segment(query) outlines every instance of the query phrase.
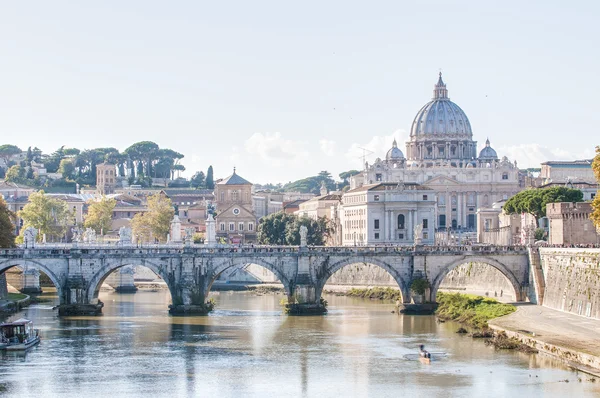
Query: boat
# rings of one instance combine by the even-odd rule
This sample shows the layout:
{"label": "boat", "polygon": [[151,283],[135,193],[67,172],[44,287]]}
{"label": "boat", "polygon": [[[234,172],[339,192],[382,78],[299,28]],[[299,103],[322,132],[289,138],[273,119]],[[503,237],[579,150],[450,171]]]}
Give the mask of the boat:
{"label": "boat", "polygon": [[33,321],[21,318],[13,322],[0,324],[0,350],[14,351],[25,350],[39,343],[40,341],[40,334],[38,329],[33,329]]}

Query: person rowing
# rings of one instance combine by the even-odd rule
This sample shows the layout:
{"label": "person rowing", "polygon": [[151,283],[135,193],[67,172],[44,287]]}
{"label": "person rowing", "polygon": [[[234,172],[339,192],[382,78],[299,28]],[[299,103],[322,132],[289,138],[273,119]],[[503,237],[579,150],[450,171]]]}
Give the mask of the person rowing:
{"label": "person rowing", "polygon": [[431,354],[427,351],[425,349],[423,344],[422,343],[419,347],[420,351],[419,353],[421,358],[431,359]]}

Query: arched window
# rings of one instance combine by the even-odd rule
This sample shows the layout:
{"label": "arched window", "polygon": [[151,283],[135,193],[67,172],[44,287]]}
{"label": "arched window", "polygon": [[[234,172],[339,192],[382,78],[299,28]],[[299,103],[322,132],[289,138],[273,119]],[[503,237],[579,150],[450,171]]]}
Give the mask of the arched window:
{"label": "arched window", "polygon": [[397,218],[398,229],[404,229],[405,220],[405,216],[403,214],[399,214]]}

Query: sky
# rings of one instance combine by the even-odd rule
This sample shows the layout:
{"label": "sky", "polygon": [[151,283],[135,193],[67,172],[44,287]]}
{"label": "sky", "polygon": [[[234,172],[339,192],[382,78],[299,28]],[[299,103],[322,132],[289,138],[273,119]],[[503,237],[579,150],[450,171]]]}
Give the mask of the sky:
{"label": "sky", "polygon": [[542,161],[591,158],[599,141],[600,54],[597,50],[600,9],[599,1],[368,1],[210,1],[14,1],[0,0],[0,144],[40,147],[47,154],[63,145],[77,148],[114,147],[121,150],[138,141],[148,140],[183,153],[187,176],[213,165],[216,178],[229,176],[235,166],[239,175],[254,183],[285,183],[327,170],[336,177],[342,171],[361,168],[363,158],[370,162],[383,157],[395,138],[404,152],[411,122],[420,108],[431,99],[440,69],[452,100],[467,113],[480,149],[488,137],[499,155],[517,161],[520,167],[538,167]]}

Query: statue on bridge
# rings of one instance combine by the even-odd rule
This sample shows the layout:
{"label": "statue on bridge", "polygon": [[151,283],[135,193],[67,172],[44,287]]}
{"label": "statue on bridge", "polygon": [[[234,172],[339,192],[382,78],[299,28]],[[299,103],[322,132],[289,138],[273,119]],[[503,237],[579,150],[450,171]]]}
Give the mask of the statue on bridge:
{"label": "statue on bridge", "polygon": [[119,243],[122,245],[131,245],[132,243],[132,229],[127,227],[122,226],[119,230]]}
{"label": "statue on bridge", "polygon": [[414,244],[416,245],[420,245],[422,242],[422,237],[423,227],[421,223],[417,223],[414,228],[413,233],[414,231]]}
{"label": "statue on bridge", "polygon": [[72,236],[71,240],[76,243],[81,241],[82,236],[82,231],[80,227],[74,227],[72,228],[71,229]]}
{"label": "statue on bridge", "polygon": [[38,231],[34,228],[33,227],[30,227],[26,228],[23,234],[23,236],[25,248],[33,248],[35,244]]}
{"label": "statue on bridge", "polygon": [[91,243],[93,244],[97,242],[96,235],[96,231],[92,228],[86,228],[85,232],[83,234],[83,242],[86,243]]}
{"label": "statue on bridge", "polygon": [[299,230],[300,238],[300,246],[302,247],[306,247],[307,245],[307,239],[308,229],[305,225],[301,225]]}
{"label": "statue on bridge", "polygon": [[196,230],[192,227],[188,228],[185,228],[185,245],[188,246],[192,244],[193,242],[193,236]]}

